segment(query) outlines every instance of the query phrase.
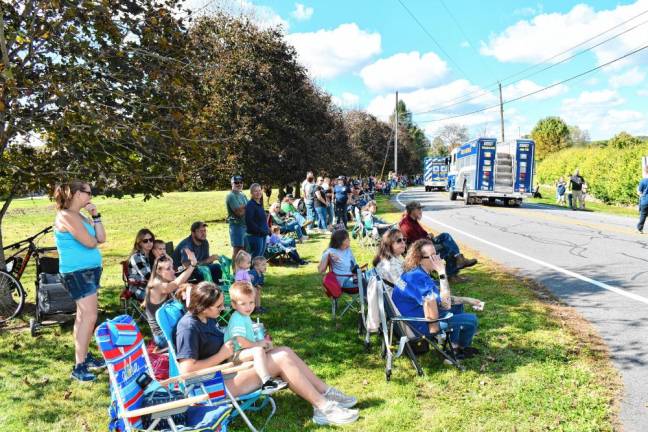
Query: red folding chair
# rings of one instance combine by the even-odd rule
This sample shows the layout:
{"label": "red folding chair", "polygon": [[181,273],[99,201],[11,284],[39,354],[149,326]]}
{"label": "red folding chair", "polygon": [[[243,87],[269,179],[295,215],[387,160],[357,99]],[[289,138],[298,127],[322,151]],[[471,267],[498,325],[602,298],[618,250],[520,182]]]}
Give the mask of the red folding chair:
{"label": "red folding chair", "polygon": [[141,306],[147,283],[144,281],[129,279],[129,260],[120,261],[122,268],[122,279],[124,283],[124,287],[120,295],[120,300],[124,314],[136,317],[145,321],[146,319]]}

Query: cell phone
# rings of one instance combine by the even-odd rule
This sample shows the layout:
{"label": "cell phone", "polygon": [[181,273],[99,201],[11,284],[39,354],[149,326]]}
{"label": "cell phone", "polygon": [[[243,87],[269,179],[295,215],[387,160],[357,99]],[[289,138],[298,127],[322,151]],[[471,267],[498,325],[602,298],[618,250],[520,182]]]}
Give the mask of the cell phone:
{"label": "cell phone", "polygon": [[136,382],[142,389],[146,389],[148,386],[153,380],[154,379],[145,372],[143,372],[136,378]]}

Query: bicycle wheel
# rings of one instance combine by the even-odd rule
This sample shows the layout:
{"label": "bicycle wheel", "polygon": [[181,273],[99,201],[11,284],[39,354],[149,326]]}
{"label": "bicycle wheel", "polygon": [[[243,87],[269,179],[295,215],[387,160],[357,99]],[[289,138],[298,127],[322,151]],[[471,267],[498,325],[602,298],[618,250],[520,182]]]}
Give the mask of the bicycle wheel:
{"label": "bicycle wheel", "polygon": [[17,316],[21,311],[25,301],[26,294],[20,282],[12,275],[4,271],[0,271],[0,324],[1,324]]}

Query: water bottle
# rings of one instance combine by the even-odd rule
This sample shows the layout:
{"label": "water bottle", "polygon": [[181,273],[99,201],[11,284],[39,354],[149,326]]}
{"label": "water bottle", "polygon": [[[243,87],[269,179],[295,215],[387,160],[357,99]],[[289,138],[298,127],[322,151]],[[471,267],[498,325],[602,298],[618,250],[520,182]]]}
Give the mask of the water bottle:
{"label": "water bottle", "polygon": [[253,330],[255,337],[256,341],[260,341],[264,340],[265,336],[265,329],[263,323],[260,322],[258,317],[257,319],[257,323],[253,323]]}

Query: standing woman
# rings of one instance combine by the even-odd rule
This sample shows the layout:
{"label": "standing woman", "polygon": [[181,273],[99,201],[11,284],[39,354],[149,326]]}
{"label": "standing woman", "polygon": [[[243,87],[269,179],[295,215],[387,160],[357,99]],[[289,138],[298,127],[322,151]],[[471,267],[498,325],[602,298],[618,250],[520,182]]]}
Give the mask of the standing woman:
{"label": "standing woman", "polygon": [[[97,377],[88,370],[106,367],[102,360],[93,358],[88,349],[97,318],[98,303],[97,292],[102,271],[102,258],[97,245],[106,241],[106,235],[100,214],[95,205],[91,203],[92,195],[90,184],[77,180],[68,183],[57,186],[54,193],[57,211],[54,226],[55,241],[59,256],[59,268],[65,287],[75,301],[77,308],[73,334],[75,343],[75,365],[71,374],[72,378],[81,381],[93,381]],[[81,214],[82,208],[89,213],[90,219]]]}
{"label": "standing woman", "polygon": [[267,220],[266,214],[262,202],[262,187],[257,183],[253,183],[250,187],[251,198],[246,205],[245,216],[247,239],[250,254],[253,258],[257,256],[264,256],[266,244],[266,237],[271,235]]}

